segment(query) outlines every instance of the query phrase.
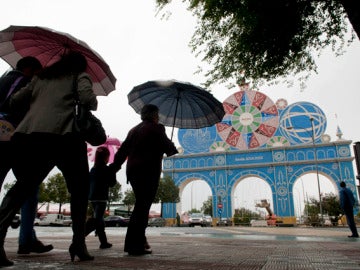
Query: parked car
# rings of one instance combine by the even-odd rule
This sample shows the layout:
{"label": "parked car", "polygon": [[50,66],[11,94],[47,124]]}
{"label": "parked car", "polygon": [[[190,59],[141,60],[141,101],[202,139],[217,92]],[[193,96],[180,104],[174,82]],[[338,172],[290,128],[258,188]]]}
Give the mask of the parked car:
{"label": "parked car", "polygon": [[190,227],[194,227],[194,226],[198,225],[202,227],[205,227],[206,225],[205,217],[204,214],[200,213],[194,213],[190,215],[189,220],[189,225]]}
{"label": "parked car", "polygon": [[120,216],[109,216],[104,219],[105,225],[107,227],[127,227],[129,222],[129,218],[127,218]]}
{"label": "parked car", "polygon": [[148,222],[148,226],[151,227],[164,227],[166,223],[166,220],[165,219],[160,217],[155,217],[157,218],[150,218]]}
{"label": "parked car", "polygon": [[216,225],[219,226],[232,226],[232,222],[230,218],[220,218],[222,219],[218,220]]}
{"label": "parked car", "polygon": [[204,217],[206,226],[213,226],[213,221],[211,216],[209,215],[205,215]]}

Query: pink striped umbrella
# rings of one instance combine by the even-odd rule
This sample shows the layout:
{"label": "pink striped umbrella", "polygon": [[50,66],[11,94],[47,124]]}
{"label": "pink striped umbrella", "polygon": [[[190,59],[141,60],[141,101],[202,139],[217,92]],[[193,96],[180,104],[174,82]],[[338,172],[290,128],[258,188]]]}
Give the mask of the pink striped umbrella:
{"label": "pink striped umbrella", "polygon": [[49,28],[34,26],[10,26],[0,32],[0,57],[13,67],[15,67],[18,60],[26,56],[32,56],[37,58],[44,67],[48,66],[59,60],[61,56],[70,51],[76,51],[81,53],[86,57],[88,64],[86,72],[91,76],[93,83],[93,90],[96,95],[107,95],[115,89],[116,79],[104,59],[84,42],[66,33],[56,31]]}
{"label": "pink striped umbrella", "polygon": [[114,138],[108,137],[105,143],[99,146],[93,146],[89,144],[87,144],[87,149],[88,159],[92,162],[94,162],[95,158],[96,149],[99,147],[107,147],[110,153],[109,162],[110,163],[112,163],[114,158],[114,156],[117,151],[120,147],[121,146],[121,142],[118,139]]}

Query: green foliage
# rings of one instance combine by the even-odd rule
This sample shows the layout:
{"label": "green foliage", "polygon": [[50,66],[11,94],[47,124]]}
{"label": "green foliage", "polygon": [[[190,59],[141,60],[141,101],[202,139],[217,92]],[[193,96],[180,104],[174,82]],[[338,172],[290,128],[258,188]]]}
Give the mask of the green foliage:
{"label": "green foliage", "polygon": [[124,197],[123,201],[124,205],[128,206],[129,209],[133,206],[135,205],[135,200],[136,202],[135,195],[132,189],[129,189],[125,191]]}
{"label": "green foliage", "polygon": [[[322,196],[322,207],[323,215],[328,215],[330,218],[333,225],[337,225],[339,217],[340,216],[342,212],[339,199],[337,196],[332,193],[328,193],[330,194],[325,194],[325,196]],[[319,201],[315,198],[310,198],[310,203],[305,205],[304,213],[306,213],[308,217],[306,221],[304,222],[306,223],[313,226],[317,226],[321,222],[320,213],[320,205]]]}
{"label": "green foliage", "polygon": [[121,200],[122,198],[121,188],[121,184],[118,182],[117,181],[113,188],[112,186],[109,190],[109,202],[111,205],[111,202],[117,202]]}
{"label": "green foliage", "polygon": [[70,195],[68,192],[65,180],[62,174],[58,173],[48,178],[47,182],[45,183],[45,187],[44,191],[45,191],[48,197],[47,198],[49,202],[58,203],[59,205],[59,213],[61,213],[61,208],[63,204],[70,202]]}
{"label": "green foliage", "polygon": [[[327,0],[312,1],[296,0],[229,0],[225,1],[215,0],[183,0],[189,3],[189,8],[198,19],[198,23],[190,43],[194,53],[211,65],[211,69],[205,72],[207,79],[205,87],[215,83],[223,83],[229,80],[237,82],[243,80],[244,75],[252,80],[255,86],[268,82],[274,82],[278,79],[287,77],[291,80],[296,75],[301,79],[305,79],[312,73],[317,71],[315,60],[316,52],[319,56],[324,48],[330,47],[334,51],[339,54],[347,43],[352,41],[355,36],[349,31],[348,16],[354,29],[359,33],[359,23],[352,19],[359,17],[359,8],[355,1]],[[159,10],[169,4],[172,0],[157,0]],[[348,7],[349,2],[355,6]]]}
{"label": "green foliage", "polygon": [[235,225],[250,225],[250,221],[253,219],[258,219],[262,217],[257,213],[245,208],[241,208],[239,209],[235,209],[235,212],[233,221]]}
{"label": "green foliage", "polygon": [[41,203],[45,202],[49,202],[50,201],[49,196],[49,195],[46,191],[46,187],[44,182],[42,182],[39,187],[39,192],[38,201]]}
{"label": "green foliage", "polygon": [[191,214],[196,213],[202,213],[200,212],[202,211],[197,209],[193,208],[187,213]]}
{"label": "green foliage", "polygon": [[201,211],[206,215],[214,216],[213,215],[212,196],[209,196],[207,200],[203,202],[203,206],[201,207]]}
{"label": "green foliage", "polygon": [[160,179],[159,185],[156,196],[154,200],[154,202],[159,203],[157,202],[166,203],[176,203],[180,201],[179,194],[179,189],[175,184],[173,180],[170,176],[164,176],[166,177]]}

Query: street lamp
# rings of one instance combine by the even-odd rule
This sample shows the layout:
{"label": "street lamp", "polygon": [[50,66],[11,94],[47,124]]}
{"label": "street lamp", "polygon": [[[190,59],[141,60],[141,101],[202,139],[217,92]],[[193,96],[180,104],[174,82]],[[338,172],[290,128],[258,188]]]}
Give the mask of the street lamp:
{"label": "street lamp", "polygon": [[310,135],[310,132],[305,128],[297,126],[293,127],[293,126],[286,127],[286,129],[291,130],[295,128],[299,128],[307,132],[311,137],[314,153],[315,166],[316,170],[317,181],[318,189],[319,200],[319,204],[321,219],[320,223],[322,226],[323,222],[323,217],[322,200],[320,186],[319,172],[318,165],[317,150],[316,152],[315,139],[314,123],[314,119],[315,118],[311,117],[309,119],[311,123],[311,128],[312,132]]}

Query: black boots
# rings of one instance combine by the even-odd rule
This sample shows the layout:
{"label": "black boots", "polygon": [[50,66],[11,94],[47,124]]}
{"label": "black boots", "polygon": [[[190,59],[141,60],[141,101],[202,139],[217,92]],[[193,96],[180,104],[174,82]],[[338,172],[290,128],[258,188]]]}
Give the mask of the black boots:
{"label": "black boots", "polygon": [[106,234],[104,230],[99,230],[101,231],[97,231],[100,243],[101,243],[99,248],[101,249],[105,249],[113,247],[111,246],[113,245],[107,242],[107,238]]}
{"label": "black boots", "polygon": [[37,240],[33,242],[32,241],[31,245],[19,245],[19,247],[17,253],[18,254],[22,254],[39,253],[43,253],[51,251],[53,248],[53,246],[51,245],[44,245],[41,241]]}
{"label": "black boots", "polygon": [[71,261],[74,261],[76,255],[77,256],[78,256],[80,261],[85,261],[94,260],[94,256],[92,256],[88,253],[87,248],[85,244],[76,244],[72,243],[69,248],[69,250]]}
{"label": "black boots", "polygon": [[0,268],[2,267],[6,267],[14,265],[14,263],[7,258],[5,251],[3,246],[1,246],[0,249]]}

